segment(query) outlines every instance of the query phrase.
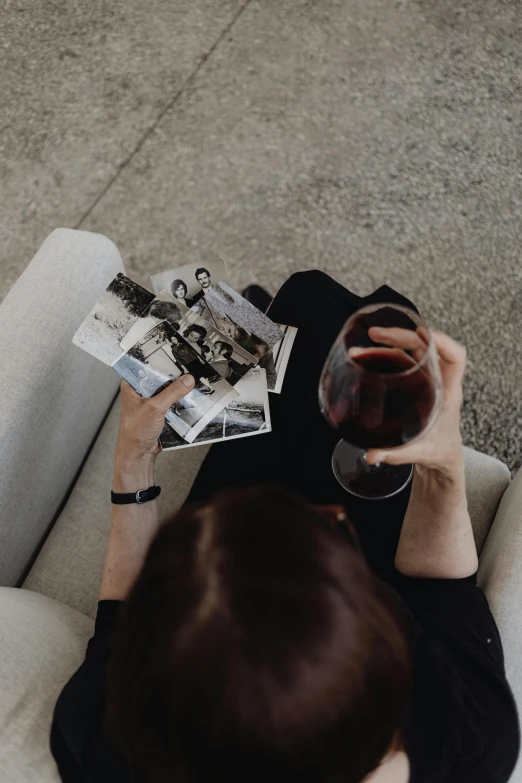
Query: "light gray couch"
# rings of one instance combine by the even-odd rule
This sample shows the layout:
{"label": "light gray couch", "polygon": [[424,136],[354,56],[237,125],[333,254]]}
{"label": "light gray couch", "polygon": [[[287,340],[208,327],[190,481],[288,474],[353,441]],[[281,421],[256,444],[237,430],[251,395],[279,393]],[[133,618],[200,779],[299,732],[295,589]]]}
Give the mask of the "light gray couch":
{"label": "light gray couch", "polygon": [[[118,375],[71,344],[72,335],[115,274],[124,269],[118,250],[111,241],[101,235],[58,228],[49,236],[0,307],[1,360],[0,365],[0,705],[0,783],[47,783],[60,780],[47,745],[53,706],[62,687],[82,661],[88,639],[92,634],[101,572],[109,530],[112,465],[118,419]],[[504,645],[507,671],[518,702],[522,704],[522,627],[520,620],[522,597],[522,476],[511,481],[507,466],[495,459],[465,448],[468,501],[480,558],[479,579],[499,626]],[[207,447],[197,447],[161,455],[158,461],[158,483],[164,488],[159,499],[161,517],[171,515],[184,501]],[[520,764],[511,780],[522,783],[522,769]]]}

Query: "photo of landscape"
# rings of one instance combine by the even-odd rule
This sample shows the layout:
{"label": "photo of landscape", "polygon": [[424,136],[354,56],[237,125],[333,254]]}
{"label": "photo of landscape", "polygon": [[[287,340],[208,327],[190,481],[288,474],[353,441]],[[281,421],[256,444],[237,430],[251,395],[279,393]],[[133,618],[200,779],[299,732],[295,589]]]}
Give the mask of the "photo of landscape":
{"label": "photo of landscape", "polygon": [[237,383],[236,388],[240,395],[227,405],[199,434],[192,443],[188,443],[170,428],[167,424],[160,438],[161,445],[164,450],[168,450],[193,445],[199,445],[271,431],[271,427],[266,380],[266,374],[264,369],[256,367]]}

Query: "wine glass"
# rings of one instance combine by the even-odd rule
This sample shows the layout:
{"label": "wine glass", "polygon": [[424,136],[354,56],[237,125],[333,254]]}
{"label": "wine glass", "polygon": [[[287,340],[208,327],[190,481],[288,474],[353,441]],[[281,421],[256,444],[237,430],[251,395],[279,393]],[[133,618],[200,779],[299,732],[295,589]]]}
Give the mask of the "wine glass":
{"label": "wine glass", "polygon": [[337,480],[350,493],[368,499],[382,499],[393,496],[407,486],[413,474],[413,465],[368,464],[364,458],[368,448],[388,449],[404,445],[422,436],[433,424],[439,412],[442,396],[442,386],[437,352],[429,331],[421,317],[411,309],[400,305],[383,303],[365,306],[353,314],[344,325],[329,353],[320,378],[319,399],[321,410],[326,419],[342,436],[333,453],[332,467]]}

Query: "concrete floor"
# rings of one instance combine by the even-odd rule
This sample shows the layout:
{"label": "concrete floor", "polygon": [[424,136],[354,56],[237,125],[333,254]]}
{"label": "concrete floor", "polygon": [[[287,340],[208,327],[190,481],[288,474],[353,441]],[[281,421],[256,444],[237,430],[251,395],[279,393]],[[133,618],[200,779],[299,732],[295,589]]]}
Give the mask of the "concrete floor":
{"label": "concrete floor", "polygon": [[513,471],[521,465],[522,386],[522,268],[519,262],[522,221],[521,111],[522,93],[522,10],[519,0],[298,0],[111,0],[3,1],[0,22],[0,175],[2,180],[0,243],[0,298],[6,294],[47,234],[57,225],[102,232],[117,242],[130,275],[146,284],[151,273],[173,265],[224,256],[236,288],[256,280],[274,292],[290,272],[319,267],[362,295],[385,282],[413,299],[429,323],[466,344],[469,354],[462,427],[466,444],[503,459]]}

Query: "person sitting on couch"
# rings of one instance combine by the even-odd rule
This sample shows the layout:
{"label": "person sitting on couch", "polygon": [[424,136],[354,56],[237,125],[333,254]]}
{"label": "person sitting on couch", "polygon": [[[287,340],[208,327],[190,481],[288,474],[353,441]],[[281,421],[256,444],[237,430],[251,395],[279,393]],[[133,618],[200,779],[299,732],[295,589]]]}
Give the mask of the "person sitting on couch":
{"label": "person sitting on couch", "polygon": [[[477,555],[466,499],[460,421],[465,350],[447,335],[433,331],[443,385],[443,404],[435,425],[419,439],[392,451],[369,450],[368,463],[415,464],[413,481],[405,490],[383,501],[365,500],[346,493],[333,476],[330,457],[338,436],[323,420],[316,397],[319,377],[330,346],[347,318],[358,308],[373,301],[414,305],[385,285],[368,297],[360,298],[318,271],[292,275],[267,311],[273,321],[299,327],[281,394],[271,401],[272,433],[213,445],[183,508],[160,528],[154,488],[148,502],[121,504],[122,496],[154,486],[154,467],[166,410],[188,392],[185,375],[152,399],[141,399],[124,381],[121,386],[121,422],[115,456],[112,521],[95,629],[83,663],[64,688],[55,707],[50,744],[63,781],[73,783],[171,782],[210,783],[226,780],[257,783],[507,783],[518,756],[519,732],[515,703],[505,675],[501,640],[486,599],[476,583]],[[322,319],[309,318],[310,298]]]}

